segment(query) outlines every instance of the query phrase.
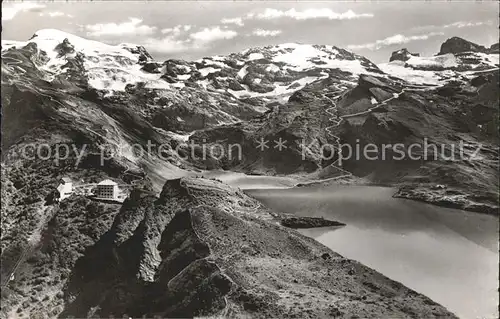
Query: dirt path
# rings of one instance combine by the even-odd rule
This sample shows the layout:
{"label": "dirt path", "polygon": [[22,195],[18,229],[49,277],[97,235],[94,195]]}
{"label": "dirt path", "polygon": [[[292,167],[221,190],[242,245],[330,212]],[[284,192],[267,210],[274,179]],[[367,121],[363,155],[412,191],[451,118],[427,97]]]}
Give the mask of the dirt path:
{"label": "dirt path", "polygon": [[[321,95],[333,105],[324,111],[330,116],[329,121],[334,124],[325,128],[325,129],[330,136],[334,139],[337,146],[332,146],[340,155],[342,154],[342,150],[340,146],[340,137],[334,134],[332,130],[340,125],[344,119],[354,117],[371,113],[375,109],[385,105],[389,102],[400,97],[405,91],[422,91],[436,88],[432,87],[415,85],[408,85],[398,93],[393,93],[393,96],[376,104],[368,110],[341,116],[337,116],[337,101],[343,98],[343,96],[349,91],[343,91],[348,89],[340,84],[334,84],[336,90],[321,94]],[[344,175],[332,177],[330,178],[305,182],[300,183],[302,186],[312,184],[336,180],[348,177],[353,177],[352,173],[342,168],[340,160],[341,156],[339,158],[330,165],[343,172]],[[337,94],[331,98],[327,94]]]}

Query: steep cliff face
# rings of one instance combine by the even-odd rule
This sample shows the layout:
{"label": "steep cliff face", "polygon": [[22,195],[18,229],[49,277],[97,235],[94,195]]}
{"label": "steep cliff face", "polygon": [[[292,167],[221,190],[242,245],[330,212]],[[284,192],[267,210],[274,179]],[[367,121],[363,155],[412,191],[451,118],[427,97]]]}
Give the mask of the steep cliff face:
{"label": "steep cliff face", "polygon": [[[231,317],[302,317],[311,318],[331,316],[426,318],[442,316],[455,317],[441,306],[360,264],[342,257],[313,240],[276,224],[280,215],[268,210],[256,201],[218,181],[201,179],[185,178],[167,182],[158,198],[143,192],[134,192],[119,211],[110,206],[102,210],[100,206],[82,199],[74,199],[64,207],[60,207],[43,232],[39,250],[30,257],[30,265],[23,268],[22,275],[12,280],[2,312],[7,315],[21,311],[32,316],[38,315],[87,317],[92,316],[142,316],[183,317],[221,315]],[[38,277],[36,294],[27,295],[30,285],[25,279]],[[77,213],[79,207],[87,207],[88,211],[81,215]],[[45,278],[35,276],[39,271],[46,273]],[[40,303],[29,303],[30,298],[35,298]]]}

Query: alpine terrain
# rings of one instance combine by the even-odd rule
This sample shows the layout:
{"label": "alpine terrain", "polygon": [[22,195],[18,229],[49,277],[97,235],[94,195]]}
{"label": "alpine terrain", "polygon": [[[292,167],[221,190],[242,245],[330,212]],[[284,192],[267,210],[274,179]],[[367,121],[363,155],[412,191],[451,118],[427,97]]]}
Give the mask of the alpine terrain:
{"label": "alpine terrain", "polygon": [[[289,187],[314,187],[339,183],[392,186],[396,196],[498,217],[498,122],[499,72],[498,44],[488,48],[457,37],[445,41],[435,56],[425,57],[401,48],[379,66],[364,57],[334,46],[292,43],[253,48],[224,56],[212,56],[193,61],[174,59],[156,62],[144,47],[131,44],[108,45],[52,29],[39,30],[26,42],[2,40],[2,132],[1,249],[2,318],[43,318],[132,316],[189,317],[193,316],[318,318],[325,317],[358,318],[455,318],[454,314],[438,303],[356,261],[344,257],[293,229],[323,226],[343,227],[342,221],[294,216],[270,209],[241,190],[231,176],[282,180]],[[84,190],[87,184],[98,185],[103,180],[119,187],[126,195],[122,201],[97,199]],[[370,153],[376,160],[345,155],[369,144],[401,144],[401,149],[390,147]],[[62,177],[73,182],[74,191],[66,197],[58,190]],[[406,147],[425,142],[428,147]]]}

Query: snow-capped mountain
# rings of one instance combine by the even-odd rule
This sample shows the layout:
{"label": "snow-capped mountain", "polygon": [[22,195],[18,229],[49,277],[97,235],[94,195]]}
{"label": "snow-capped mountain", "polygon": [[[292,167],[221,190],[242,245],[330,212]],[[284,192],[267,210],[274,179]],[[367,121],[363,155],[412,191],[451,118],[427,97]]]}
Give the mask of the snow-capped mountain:
{"label": "snow-capped mountain", "polygon": [[[206,89],[220,91],[226,91],[237,97],[264,97],[287,96],[308,84],[327,77],[333,72],[342,72],[347,80],[356,81],[359,74],[376,73],[381,73],[375,65],[363,57],[333,46],[326,46],[289,43],[278,45],[251,49],[238,53],[231,54],[225,57],[219,56],[201,59],[191,63],[179,64],[185,67],[175,68],[175,61],[167,61],[167,74],[170,79],[191,80]],[[169,68],[173,63],[173,67]]]}
{"label": "snow-capped mountain", "polygon": [[[265,101],[285,100],[294,92],[315,81],[326,78],[332,73],[341,74],[346,82],[356,83],[359,74],[367,74],[398,77],[411,83],[422,84],[441,84],[464,77],[473,77],[477,72],[497,68],[499,64],[498,54],[493,47],[488,49],[456,37],[450,39],[444,43],[439,55],[432,57],[421,57],[404,49],[394,52],[389,63],[376,65],[364,57],[334,46],[290,43],[251,49],[225,56],[206,57],[195,61],[172,59],[162,62],[154,61],[144,47],[131,44],[108,45],[100,42],[86,39],[58,30],[47,29],[36,32],[32,38],[25,42],[2,40],[2,53],[12,49],[20,49],[30,45],[36,45],[37,56],[35,65],[47,81],[69,78],[75,74],[81,77],[92,88],[106,92],[107,96],[124,92],[126,88],[138,85],[147,89],[175,92],[185,87],[201,88],[210,92],[228,94],[230,99],[251,98],[261,98]],[[264,111],[263,107],[255,107],[259,111]]]}
{"label": "snow-capped mountain", "polygon": [[411,83],[426,84],[444,84],[448,82],[464,79],[470,79],[476,76],[482,72],[486,72],[498,69],[499,63],[498,45],[492,45],[489,49],[466,40],[456,37],[452,37],[442,44],[440,52],[436,56],[428,57],[422,57],[417,53],[410,53],[406,48],[393,52],[389,63],[380,64],[379,68],[387,73],[405,80]]}
{"label": "snow-capped mountain", "polygon": [[31,39],[25,42],[2,40],[2,52],[12,49],[21,49],[30,44],[35,44],[38,51],[39,59],[36,65],[43,73],[48,81],[52,81],[56,76],[67,75],[72,71],[84,72],[90,86],[97,89],[104,89],[112,91],[123,91],[126,85],[141,82],[146,82],[148,87],[171,87],[164,82],[159,80],[161,76],[141,71],[143,64],[152,59],[143,47],[126,44],[122,44],[114,46],[95,41],[82,38],[59,30],[45,29],[35,33]]}
{"label": "snow-capped mountain", "polygon": [[129,44],[122,44],[114,46],[86,39],[57,30],[39,30],[28,42],[2,41],[2,52],[12,49],[19,49],[35,43],[40,55],[36,65],[43,73],[46,80],[51,81],[58,76],[68,76],[72,72],[80,72],[84,75],[90,87],[111,92],[123,92],[128,85],[142,84],[144,88],[169,90],[186,86],[202,88],[214,92],[227,92],[236,98],[289,96],[295,91],[316,80],[328,77],[331,72],[342,72],[347,80],[356,81],[359,74],[374,73],[381,73],[377,66],[365,58],[348,51],[332,46],[299,44],[293,43],[251,49],[225,56],[208,57],[190,62],[174,59],[163,62],[155,62],[143,47]]}

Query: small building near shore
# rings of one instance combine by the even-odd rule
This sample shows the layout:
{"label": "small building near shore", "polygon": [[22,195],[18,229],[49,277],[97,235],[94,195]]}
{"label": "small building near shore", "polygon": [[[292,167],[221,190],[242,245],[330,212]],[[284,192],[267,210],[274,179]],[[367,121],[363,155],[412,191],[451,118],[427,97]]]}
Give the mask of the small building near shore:
{"label": "small building near shore", "polygon": [[64,177],[60,180],[60,184],[57,188],[58,193],[59,191],[59,201],[65,199],[69,197],[73,194],[73,185],[72,180],[68,177]]}
{"label": "small building near shore", "polygon": [[119,191],[117,183],[111,180],[107,179],[98,183],[96,187],[94,192],[96,199],[113,200],[118,200]]}

